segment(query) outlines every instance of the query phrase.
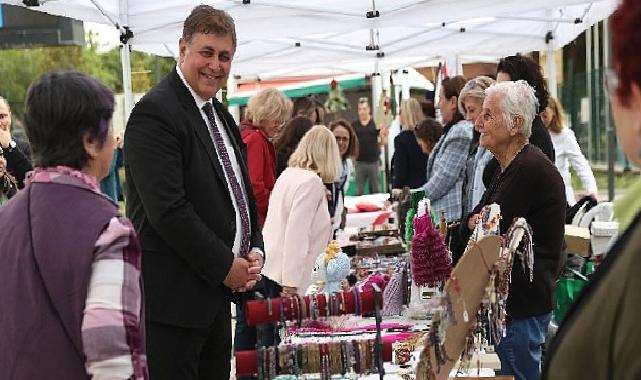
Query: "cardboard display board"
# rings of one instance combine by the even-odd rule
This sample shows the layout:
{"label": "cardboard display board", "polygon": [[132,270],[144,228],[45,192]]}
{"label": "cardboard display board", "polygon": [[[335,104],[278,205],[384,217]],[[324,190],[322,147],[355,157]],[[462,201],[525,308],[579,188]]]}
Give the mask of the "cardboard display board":
{"label": "cardboard display board", "polygon": [[[456,315],[457,324],[448,326],[444,346],[445,352],[449,358],[458,359],[464,348],[465,339],[469,330],[476,321],[476,315],[484,295],[486,286],[489,280],[489,271],[498,259],[501,248],[502,240],[501,236],[491,235],[483,238],[466,251],[452,272],[452,276],[457,278],[460,285],[461,296],[466,302],[457,302],[458,296],[450,292],[450,281],[446,283],[445,288],[450,294],[452,298]],[[434,366],[436,378],[440,380],[446,380],[455,364],[452,360],[440,366],[440,372],[436,373],[436,366]],[[469,319],[467,323],[463,321],[464,303],[467,308]],[[432,363],[436,363],[432,349],[431,356]]]}

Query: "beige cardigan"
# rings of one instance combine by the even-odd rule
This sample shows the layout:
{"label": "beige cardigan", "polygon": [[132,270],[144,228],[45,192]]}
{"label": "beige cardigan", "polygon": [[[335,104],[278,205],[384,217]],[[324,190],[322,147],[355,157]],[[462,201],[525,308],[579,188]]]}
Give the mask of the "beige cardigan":
{"label": "beige cardigan", "polygon": [[263,235],[265,246],[266,260],[262,273],[282,286],[297,287],[298,293],[303,294],[311,283],[311,273],[314,267],[316,258],[325,248],[331,237],[332,230],[327,201],[325,187],[318,175],[310,170],[289,167],[279,176],[271,193],[267,215],[263,230]]}

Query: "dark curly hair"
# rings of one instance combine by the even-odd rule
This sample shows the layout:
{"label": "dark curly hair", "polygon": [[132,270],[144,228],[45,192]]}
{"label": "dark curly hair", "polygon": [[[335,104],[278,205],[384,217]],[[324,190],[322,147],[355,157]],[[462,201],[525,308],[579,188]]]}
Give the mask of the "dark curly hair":
{"label": "dark curly hair", "polygon": [[539,103],[539,109],[537,113],[543,112],[547,108],[549,94],[547,88],[546,83],[543,77],[540,65],[529,57],[519,55],[509,56],[501,59],[498,64],[497,73],[502,72],[510,75],[511,81],[524,80],[534,88],[537,99]]}

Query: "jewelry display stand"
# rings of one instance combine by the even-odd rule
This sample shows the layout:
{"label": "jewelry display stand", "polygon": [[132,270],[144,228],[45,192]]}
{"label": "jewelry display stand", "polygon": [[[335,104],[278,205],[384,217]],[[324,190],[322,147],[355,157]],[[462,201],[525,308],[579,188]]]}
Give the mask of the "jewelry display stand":
{"label": "jewelry display stand", "polygon": [[[284,320],[295,321],[301,321],[302,317],[311,318],[345,314],[374,315],[376,324],[376,335],[372,359],[376,364],[376,370],[379,375],[380,380],[384,379],[384,355],[391,361],[391,342],[384,347],[381,330],[382,317],[381,313],[383,301],[382,296],[382,291],[377,284],[372,284],[372,288],[361,292],[339,292],[332,295],[325,295],[321,293],[302,297],[280,298],[260,300],[255,300],[247,302],[246,312],[247,322],[249,326],[266,323],[273,323]],[[235,353],[237,376],[254,376],[258,370],[258,351],[250,351],[240,351]]]}
{"label": "jewelry display stand", "polygon": [[[355,296],[353,291],[334,293],[335,299],[339,306],[336,313],[330,313],[327,303],[329,299],[331,303],[331,295],[326,296],[322,293],[318,293],[313,295],[298,297],[266,299],[247,301],[247,326],[253,326],[266,323],[273,323],[281,321],[281,303],[285,316],[284,320],[295,321],[307,318],[313,318],[310,308],[317,311],[317,317],[323,317],[331,315],[338,315],[355,314],[365,316],[372,316],[375,312],[375,291],[371,288],[358,293],[359,302],[357,306],[355,302]],[[304,309],[300,309],[298,302],[299,298]],[[298,315],[301,310],[303,315]],[[271,302],[271,308],[268,306]]]}

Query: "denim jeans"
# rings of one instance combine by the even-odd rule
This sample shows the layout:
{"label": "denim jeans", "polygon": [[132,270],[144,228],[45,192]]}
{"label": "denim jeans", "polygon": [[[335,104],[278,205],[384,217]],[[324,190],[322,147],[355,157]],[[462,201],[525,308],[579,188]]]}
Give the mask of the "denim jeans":
{"label": "denim jeans", "polygon": [[516,380],[536,380],[540,379],[541,373],[541,366],[542,346],[545,340],[552,312],[542,315],[523,319],[513,320],[507,323],[506,337],[502,339],[496,350],[501,362],[501,366],[500,375],[513,375]]}

